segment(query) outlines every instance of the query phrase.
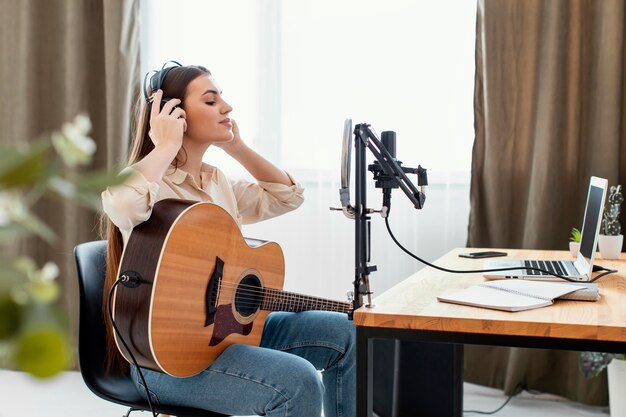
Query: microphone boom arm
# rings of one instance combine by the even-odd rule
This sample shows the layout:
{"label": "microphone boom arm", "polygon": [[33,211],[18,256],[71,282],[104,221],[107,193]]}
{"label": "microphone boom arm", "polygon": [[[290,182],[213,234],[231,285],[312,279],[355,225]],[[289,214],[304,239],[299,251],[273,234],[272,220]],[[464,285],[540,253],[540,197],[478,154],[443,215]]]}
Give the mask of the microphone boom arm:
{"label": "microphone boom arm", "polygon": [[422,209],[425,201],[425,194],[417,188],[405,173],[405,169],[409,172],[418,174],[418,184],[422,186],[427,184],[420,184],[420,176],[425,175],[425,169],[423,175],[420,175],[423,168],[420,167],[416,169],[408,168],[403,169],[378,138],[374,134],[367,124],[358,124],[355,128],[355,134],[358,140],[361,140],[366,147],[370,150],[380,165],[385,175],[393,180],[399,189],[400,188],[413,204],[416,209]]}
{"label": "microphone boom arm", "polygon": [[[378,139],[367,123],[357,124],[352,132],[352,119],[346,119],[344,127],[341,174],[341,187],[339,191],[341,204],[341,208],[330,207],[330,209],[342,211],[349,218],[355,220],[355,270],[354,289],[351,300],[354,309],[349,313],[349,318],[353,319],[353,311],[364,305],[363,298],[367,297],[366,307],[373,307],[369,281],[369,275],[377,269],[376,265],[370,265],[371,214],[379,211],[384,218],[388,217],[391,204],[391,193],[393,188],[400,188],[416,209],[422,209],[425,201],[424,186],[428,185],[427,171],[420,166],[413,168],[401,167],[402,162],[395,159],[395,132],[383,132],[382,141]],[[381,210],[375,210],[367,207],[367,170],[374,174],[376,188],[383,188],[383,205]],[[353,207],[350,203],[350,176],[351,138],[354,134],[355,162],[355,203]],[[368,167],[366,161],[366,152],[368,148],[377,160]],[[405,173],[417,173],[419,190],[411,181]]]}
{"label": "microphone boom arm", "polygon": [[[342,199],[345,214],[347,208],[351,208],[354,215],[355,225],[355,270],[353,306],[355,310],[363,305],[363,296],[367,297],[366,307],[373,307],[369,279],[369,275],[377,269],[376,265],[370,265],[370,245],[371,231],[369,214],[375,211],[367,208],[367,180],[366,175],[368,168],[366,162],[366,148],[370,150],[377,160],[381,169],[374,169],[375,179],[378,175],[378,183],[376,187],[383,188],[383,207],[381,211],[383,218],[387,216],[390,208],[391,188],[400,188],[417,209],[422,209],[425,199],[425,194],[416,187],[406,175],[404,171],[418,173],[418,184],[422,187],[427,185],[426,171],[421,166],[417,169],[401,167],[401,162],[396,161],[394,157],[385,146],[375,135],[367,124],[357,124],[354,129],[356,166],[355,173],[355,205],[346,207]],[[340,192],[340,194],[343,200],[346,196]],[[382,169],[383,175],[379,175]]]}

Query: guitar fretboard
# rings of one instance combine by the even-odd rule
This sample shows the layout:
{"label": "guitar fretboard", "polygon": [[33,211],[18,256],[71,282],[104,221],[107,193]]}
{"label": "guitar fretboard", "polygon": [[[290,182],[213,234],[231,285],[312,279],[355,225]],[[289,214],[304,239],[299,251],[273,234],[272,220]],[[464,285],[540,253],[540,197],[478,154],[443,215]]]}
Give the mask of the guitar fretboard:
{"label": "guitar fretboard", "polygon": [[349,313],[352,308],[351,303],[313,297],[284,291],[270,288],[263,288],[263,300],[260,309],[272,311],[277,311],[298,312],[312,310],[334,311],[335,312]]}

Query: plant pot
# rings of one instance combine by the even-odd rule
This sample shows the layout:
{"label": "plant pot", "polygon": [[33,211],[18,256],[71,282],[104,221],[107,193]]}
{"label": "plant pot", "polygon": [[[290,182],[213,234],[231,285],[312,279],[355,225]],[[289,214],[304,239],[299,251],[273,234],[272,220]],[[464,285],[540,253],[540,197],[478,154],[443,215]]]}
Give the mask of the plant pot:
{"label": "plant pot", "polygon": [[569,241],[569,250],[572,257],[576,258],[580,248],[580,242]]}
{"label": "plant pot", "polygon": [[608,372],[608,385],[609,397],[610,417],[626,417],[626,398],[623,393],[626,392],[626,361],[617,359],[613,359],[609,364],[607,368]]}
{"label": "plant pot", "polygon": [[603,259],[618,259],[621,252],[623,241],[623,235],[614,236],[600,235],[598,243],[599,247],[600,253]]}

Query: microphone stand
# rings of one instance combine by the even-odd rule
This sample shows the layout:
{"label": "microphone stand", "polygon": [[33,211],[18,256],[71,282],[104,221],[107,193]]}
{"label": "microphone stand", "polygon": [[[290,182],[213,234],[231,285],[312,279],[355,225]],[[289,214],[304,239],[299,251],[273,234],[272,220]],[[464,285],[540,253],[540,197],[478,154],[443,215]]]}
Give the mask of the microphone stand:
{"label": "microphone stand", "polygon": [[[391,189],[400,188],[413,204],[416,209],[421,209],[425,201],[425,195],[422,188],[428,184],[426,170],[420,166],[416,169],[412,168],[403,168],[387,148],[375,135],[367,124],[357,124],[354,129],[355,141],[356,164],[355,173],[356,199],[354,208],[355,228],[355,273],[353,306],[355,310],[363,305],[363,296],[367,297],[366,307],[373,307],[369,282],[369,275],[378,269],[375,265],[370,265],[371,223],[370,213],[379,212],[385,219],[388,215],[390,209]],[[381,210],[367,209],[366,158],[366,149],[370,149],[376,160],[368,169],[374,173],[377,188],[383,188],[383,206]],[[421,190],[416,187],[407,176],[406,173],[416,173]],[[387,142],[395,155],[395,133],[392,139]]]}
{"label": "microphone stand", "polygon": [[[369,401],[359,401],[356,412],[370,414],[373,408],[371,399],[377,396],[384,407],[390,406],[401,415],[412,415],[417,409],[426,413],[441,408],[441,399],[450,399],[449,390],[432,386],[432,379],[415,377],[417,373],[436,359],[445,357],[445,368],[433,367],[444,378],[439,383],[453,389],[452,400],[446,409],[449,415],[461,415],[462,394],[462,345],[438,344],[431,346],[417,342],[407,342],[396,339],[392,346],[380,340],[373,340],[366,336],[357,342],[357,354],[363,363],[357,370],[357,393],[369,393]],[[353,306],[355,310],[363,305],[363,297],[367,296],[365,307],[373,307],[369,282],[369,275],[376,270],[376,266],[370,264],[371,213],[378,212],[385,218],[389,215],[392,188],[400,188],[416,209],[422,209],[425,201],[424,186],[428,185],[426,168],[404,168],[395,157],[395,132],[382,132],[382,144],[367,124],[357,124],[354,129],[356,160],[356,201],[353,209],[355,222],[355,274]],[[366,191],[366,170],[374,173],[375,187],[383,189],[383,207],[377,211],[367,208]],[[388,367],[375,368],[374,360],[379,357],[403,365],[395,370]],[[421,388],[432,391],[431,399],[415,401],[415,385]],[[373,381],[379,378],[393,379],[394,385],[391,393]],[[366,148],[371,151],[376,160],[372,165],[366,166]],[[417,173],[419,190],[407,177],[406,173]],[[350,218],[351,208],[348,203],[342,205],[345,214]]]}

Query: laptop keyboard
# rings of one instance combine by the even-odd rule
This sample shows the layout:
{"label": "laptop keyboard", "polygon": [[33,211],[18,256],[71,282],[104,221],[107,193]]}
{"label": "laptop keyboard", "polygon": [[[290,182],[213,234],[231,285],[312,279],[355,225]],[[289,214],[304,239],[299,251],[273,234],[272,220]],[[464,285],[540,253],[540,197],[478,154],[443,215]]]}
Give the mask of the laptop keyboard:
{"label": "laptop keyboard", "polygon": [[[525,267],[539,268],[543,270],[552,272],[562,276],[566,276],[567,272],[563,264],[559,261],[530,260],[524,261]],[[546,275],[545,273],[535,270],[527,269],[526,273],[531,276]]]}

